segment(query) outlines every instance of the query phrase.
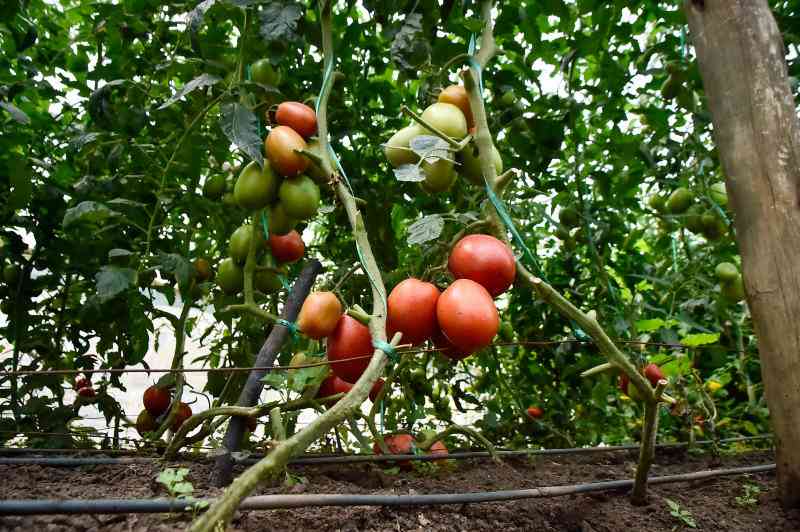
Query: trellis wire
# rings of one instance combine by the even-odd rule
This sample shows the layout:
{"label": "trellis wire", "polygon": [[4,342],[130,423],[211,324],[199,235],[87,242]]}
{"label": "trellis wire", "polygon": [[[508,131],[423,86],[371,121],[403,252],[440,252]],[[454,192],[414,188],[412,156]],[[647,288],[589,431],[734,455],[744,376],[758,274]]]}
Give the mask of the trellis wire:
{"label": "trellis wire", "polygon": [[[318,362],[304,364],[293,366],[284,366],[280,365],[261,367],[254,366],[248,367],[192,368],[117,368],[73,369],[0,371],[0,377],[9,376],[42,375],[71,375],[92,373],[113,374],[136,373],[221,373],[248,372],[256,370],[284,371],[344,363],[356,360],[372,358],[372,354],[339,359],[334,361],[322,360]],[[739,353],[743,351],[714,344],[699,346],[689,346],[659,342],[650,342],[627,340],[616,340],[617,344],[659,347],[678,350],[688,350],[702,348],[723,348],[730,353]],[[565,344],[594,344],[593,340],[564,339],[566,340],[535,340],[515,342],[500,342],[491,344],[491,347],[535,346],[549,346]],[[397,353],[401,355],[413,355],[421,353],[442,351],[442,348],[415,348],[407,346],[403,349],[398,349]]]}
{"label": "trellis wire", "polygon": [[[239,507],[239,511],[279,509],[315,506],[422,506],[510,501],[535,498],[546,498],[592,492],[621,490],[633,487],[634,480],[628,479],[558,486],[553,486],[516,490],[415,495],[370,495],[336,494],[274,495],[255,496],[244,499]],[[101,499],[97,500],[12,500],[0,501],[0,515],[94,514],[147,513],[172,513],[201,511],[216,500],[210,499],[162,499],[150,500]],[[710,470],[648,478],[648,484],[653,485],[702,480],[723,476],[774,472],[776,464],[764,464],[755,466]]]}

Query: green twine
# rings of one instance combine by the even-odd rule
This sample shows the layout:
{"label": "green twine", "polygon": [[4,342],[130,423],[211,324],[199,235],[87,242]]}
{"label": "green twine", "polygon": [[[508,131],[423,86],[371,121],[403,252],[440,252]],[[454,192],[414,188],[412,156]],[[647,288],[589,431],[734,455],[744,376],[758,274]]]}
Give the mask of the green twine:
{"label": "green twine", "polygon": [[382,351],[386,354],[389,360],[393,363],[399,363],[399,356],[396,351],[394,347],[389,343],[381,340],[373,339],[372,342],[373,347]]}
{"label": "green twine", "polygon": [[269,227],[268,216],[266,212],[262,210],[261,215],[261,225],[262,227],[265,240],[269,240]]}
{"label": "green twine", "polygon": [[687,55],[687,37],[686,30],[685,26],[681,28],[680,41],[681,50],[682,58],[685,62]]}
{"label": "green twine", "polygon": [[671,239],[671,243],[673,263],[673,269],[676,273],[678,271],[677,256],[678,256],[677,249],[677,243],[676,239],[674,235],[672,235]]}
{"label": "green twine", "polygon": [[299,330],[296,323],[280,318],[276,319],[276,324],[280,325],[286,328],[290,333],[294,342],[297,340],[299,335]]}

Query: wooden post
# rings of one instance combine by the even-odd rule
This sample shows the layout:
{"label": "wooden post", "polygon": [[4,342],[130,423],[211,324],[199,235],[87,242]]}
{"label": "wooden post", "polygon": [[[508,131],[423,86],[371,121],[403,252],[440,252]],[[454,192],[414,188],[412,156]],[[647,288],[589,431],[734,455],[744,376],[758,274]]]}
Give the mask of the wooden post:
{"label": "wooden post", "polygon": [[788,78],[783,39],[766,0],[685,0],[684,4],[713,120],[714,132],[735,217],[735,225],[742,261],[746,293],[759,343],[763,380],[776,442],[779,495],[785,507],[800,507],[800,346],[800,179],[800,126]]}

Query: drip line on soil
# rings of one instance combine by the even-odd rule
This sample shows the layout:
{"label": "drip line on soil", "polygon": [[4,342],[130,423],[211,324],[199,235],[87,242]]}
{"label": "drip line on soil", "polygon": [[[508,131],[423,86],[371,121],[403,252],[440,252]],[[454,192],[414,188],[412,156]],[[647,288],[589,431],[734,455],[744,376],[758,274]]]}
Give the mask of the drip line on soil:
{"label": "drip line on soil", "polygon": [[[482,458],[491,458],[491,454],[485,451],[452,452],[445,456],[438,454],[405,455],[397,454],[388,455],[360,454],[322,456],[318,455],[300,457],[289,461],[289,465],[296,466],[356,463],[363,462],[426,461],[438,461],[448,459],[460,460]],[[153,463],[161,457],[144,457],[140,456],[123,458],[99,457],[78,458],[74,457],[0,457],[0,465],[36,465],[52,467],[73,467],[99,465],[123,465],[143,463]],[[561,455],[612,452],[639,450],[639,445],[632,445],[574,448],[547,449],[499,450],[495,453],[501,457],[541,455]],[[697,441],[695,445],[709,445],[768,439],[772,435],[763,435],[722,439],[717,441],[707,440]],[[689,447],[686,442],[660,443],[657,448],[680,448]],[[250,456],[238,462],[248,465],[255,463],[264,456]],[[201,457],[186,457],[186,459],[202,459],[215,458],[209,454]],[[0,449],[1,455],[11,449]],[[29,453],[36,453],[37,449],[29,449]]]}
{"label": "drip line on soil", "polygon": [[[229,373],[259,371],[284,371],[351,362],[350,361],[372,358],[372,354],[368,354],[330,361],[326,360],[293,366],[237,367],[203,368],[112,368],[78,369],[36,370],[20,370],[16,371],[0,370],[0,377],[12,376],[46,375],[70,375],[98,373],[102,374],[151,373]],[[491,344],[492,347],[534,346],[548,346],[566,344],[594,344],[593,340],[550,340],[510,342],[502,342]],[[679,344],[623,340],[616,340],[619,344],[669,348],[674,349],[690,350],[696,348]],[[402,349],[398,349],[397,353],[403,355],[415,355],[421,353],[442,351],[442,348],[418,348],[405,344]],[[738,353],[742,351],[718,345],[704,345],[703,348],[721,348],[732,353]]]}
{"label": "drip line on soil", "polygon": [[[245,498],[239,507],[239,511],[280,509],[316,506],[422,506],[510,501],[535,498],[547,498],[593,492],[621,490],[631,488],[635,481],[629,479],[558,486],[551,486],[518,490],[414,495],[309,494],[293,495],[268,495]],[[96,499],[92,500],[10,500],[0,501],[0,515],[96,514],[159,513],[176,513],[201,511],[216,500],[212,499],[156,499],[152,500],[134,499]],[[770,472],[775,470],[775,463],[746,467],[710,470],[648,478],[648,484],[654,485],[703,480],[717,477]]]}

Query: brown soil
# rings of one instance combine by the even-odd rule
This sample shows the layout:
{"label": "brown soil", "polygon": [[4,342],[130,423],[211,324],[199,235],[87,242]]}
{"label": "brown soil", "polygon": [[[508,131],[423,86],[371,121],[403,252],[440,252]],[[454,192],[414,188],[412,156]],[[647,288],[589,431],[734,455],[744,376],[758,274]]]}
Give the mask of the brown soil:
{"label": "brown soil", "polygon": [[[247,531],[276,530],[370,530],[381,531],[442,530],[467,531],[526,530],[592,532],[689,530],[667,510],[665,497],[674,500],[695,519],[699,531],[800,531],[800,511],[783,512],[777,501],[774,473],[727,477],[713,480],[651,487],[649,505],[634,508],[622,491],[512,502],[397,509],[375,507],[321,508],[240,512],[229,529]],[[321,466],[294,468],[290,471],[297,483],[292,486],[283,483],[263,486],[256,493],[354,493],[413,494],[504,490],[631,478],[635,463],[635,454],[620,452],[588,455],[555,456],[508,460],[499,466],[487,460],[453,461],[442,467],[426,465],[411,473],[387,473],[372,465]],[[32,466],[0,466],[0,496],[4,499],[41,498],[153,498],[166,496],[154,479],[162,468],[156,462],[149,464],[63,468]],[[95,531],[152,531],[183,530],[190,521],[190,516],[150,515],[0,517],[0,530]],[[775,455],[764,451],[728,456],[714,462],[710,456],[694,456],[678,451],[660,451],[651,474],[659,475],[692,472],[700,470],[772,463]],[[195,496],[217,496],[221,491],[207,486],[209,467],[206,463],[189,462],[178,464],[191,468],[189,480],[195,485]],[[760,490],[753,505],[743,506],[734,499],[744,494],[744,484],[755,484]]]}

